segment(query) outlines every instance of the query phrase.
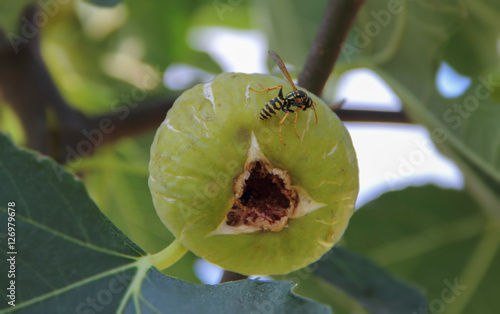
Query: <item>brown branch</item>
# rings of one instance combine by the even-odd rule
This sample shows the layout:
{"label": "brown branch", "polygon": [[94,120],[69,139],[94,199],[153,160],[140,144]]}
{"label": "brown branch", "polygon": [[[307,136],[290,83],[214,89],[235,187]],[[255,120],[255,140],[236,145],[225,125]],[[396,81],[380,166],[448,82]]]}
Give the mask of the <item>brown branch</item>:
{"label": "brown branch", "polygon": [[113,131],[104,135],[103,144],[108,144],[124,137],[128,137],[142,133],[147,131],[156,130],[165,119],[165,117],[168,111],[172,106],[177,97],[175,96],[164,99],[156,99],[144,102],[134,108],[130,108],[125,104],[120,107],[124,110],[121,112],[110,113],[92,118],[90,125],[91,124],[98,128],[100,124],[103,124],[103,120],[110,119]]}
{"label": "brown branch", "polygon": [[102,145],[110,144],[120,139],[135,136],[144,132],[156,130],[165,118],[167,112],[172,106],[176,97],[147,101],[136,106],[131,108],[130,104],[122,104],[117,111],[90,118],[83,117],[83,126],[80,127],[62,128],[58,131],[65,134],[63,141],[61,141],[58,161],[62,163],[73,161],[78,158],[85,157],[91,155],[96,149]]}
{"label": "brown branch", "polygon": [[[61,95],[46,66],[40,53],[39,36],[40,32],[37,21],[33,19],[38,11],[37,5],[29,5],[24,11],[16,34],[9,34],[9,38],[2,33],[0,39],[0,85],[3,97],[12,107],[21,120],[25,133],[27,147],[57,158],[58,144],[64,141],[74,133],[86,125],[87,120],[84,115],[68,106]],[[57,118],[59,126],[59,131],[56,137],[52,136],[54,132],[50,132],[46,114],[49,109],[53,110]],[[30,33],[26,33],[27,25],[29,25]]]}
{"label": "brown branch", "polygon": [[[46,93],[36,82],[43,80],[44,76],[38,70],[41,58],[39,51],[39,34],[38,29],[33,28],[28,41],[22,33],[20,24],[17,34],[11,33],[9,38],[4,32],[0,30],[0,86],[1,94],[6,101],[11,104],[14,110],[20,119],[23,126],[27,139],[26,146],[43,153],[47,153],[48,149],[47,124],[45,111],[46,109],[46,99],[42,96]],[[32,18],[37,9],[33,6],[28,6],[23,13],[23,20],[33,22]]]}
{"label": "brown branch", "polygon": [[325,13],[316,37],[307,59],[304,67],[298,79],[298,84],[316,95],[321,95],[327,80],[340,54],[343,43],[360,8],[365,0],[330,0],[327,5]]}
{"label": "brown branch", "polygon": [[344,122],[366,122],[389,123],[412,123],[404,112],[381,111],[359,110],[344,109],[340,109],[335,111],[338,117]]}

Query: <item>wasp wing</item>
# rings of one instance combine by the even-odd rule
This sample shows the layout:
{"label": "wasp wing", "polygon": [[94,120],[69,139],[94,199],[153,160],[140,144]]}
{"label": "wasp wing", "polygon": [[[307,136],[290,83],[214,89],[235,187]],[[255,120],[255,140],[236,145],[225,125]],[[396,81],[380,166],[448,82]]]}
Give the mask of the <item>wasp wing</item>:
{"label": "wasp wing", "polygon": [[278,66],[286,78],[289,82],[293,89],[293,90],[297,90],[297,89],[292,79],[291,78],[289,73],[284,63],[277,53],[275,51],[271,50],[269,50],[268,53],[274,61]]}

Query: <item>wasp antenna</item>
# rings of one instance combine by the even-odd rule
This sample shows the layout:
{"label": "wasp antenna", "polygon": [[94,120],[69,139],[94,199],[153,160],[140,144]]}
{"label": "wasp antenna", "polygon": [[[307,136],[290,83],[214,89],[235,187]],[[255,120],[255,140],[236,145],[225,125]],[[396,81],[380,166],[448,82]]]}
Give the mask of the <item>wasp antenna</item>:
{"label": "wasp antenna", "polygon": [[275,51],[271,50],[269,50],[268,53],[276,64],[277,64],[280,69],[290,84],[292,86],[293,90],[297,90],[297,89],[292,79],[291,78],[289,73],[284,63],[277,53]]}

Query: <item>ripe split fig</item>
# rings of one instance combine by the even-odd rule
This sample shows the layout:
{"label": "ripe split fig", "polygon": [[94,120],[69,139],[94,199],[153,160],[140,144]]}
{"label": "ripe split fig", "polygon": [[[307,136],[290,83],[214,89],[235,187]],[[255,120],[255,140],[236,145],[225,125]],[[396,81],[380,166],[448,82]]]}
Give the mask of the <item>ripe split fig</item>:
{"label": "ripe split fig", "polygon": [[317,105],[318,124],[312,110],[298,112],[296,126],[300,139],[295,134],[292,118],[282,123],[282,136],[286,146],[280,143],[278,123],[285,113],[281,112],[262,122],[258,117],[262,108],[278,91],[254,92],[250,89],[283,85],[286,93],[290,89],[286,81],[266,75],[256,74],[223,73],[209,83],[197,85],[180,96],[157,131],[151,150],[149,185],[157,213],[165,225],[185,247],[210,262],[229,270],[248,275],[284,274],[299,269],[317,260],[340,239],[353,212],[358,190],[358,170],[356,157],[349,134],[338,118],[323,101],[306,91]]}

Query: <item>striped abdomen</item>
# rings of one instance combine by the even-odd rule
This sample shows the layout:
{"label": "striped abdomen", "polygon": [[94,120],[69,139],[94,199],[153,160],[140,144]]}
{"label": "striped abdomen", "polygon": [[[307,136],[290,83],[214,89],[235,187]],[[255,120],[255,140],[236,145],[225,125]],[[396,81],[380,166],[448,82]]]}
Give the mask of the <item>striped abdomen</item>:
{"label": "striped abdomen", "polygon": [[265,104],[265,105],[260,112],[259,118],[260,120],[264,120],[268,119],[278,112],[283,106],[284,99],[277,97]]}

